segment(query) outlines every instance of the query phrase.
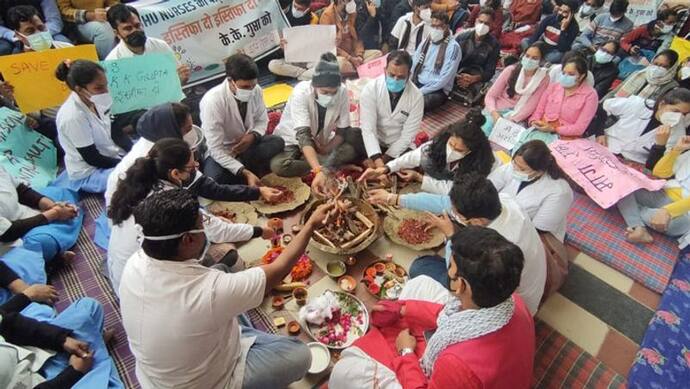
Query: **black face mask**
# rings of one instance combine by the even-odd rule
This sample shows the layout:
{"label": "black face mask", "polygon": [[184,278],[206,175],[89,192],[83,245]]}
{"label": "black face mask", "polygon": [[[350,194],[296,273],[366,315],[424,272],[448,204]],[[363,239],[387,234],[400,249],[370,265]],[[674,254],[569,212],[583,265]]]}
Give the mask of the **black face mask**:
{"label": "black face mask", "polygon": [[138,30],[128,35],[125,39],[125,43],[129,46],[138,48],[140,47],[144,47],[146,42],[147,38],[144,31],[140,30]]}

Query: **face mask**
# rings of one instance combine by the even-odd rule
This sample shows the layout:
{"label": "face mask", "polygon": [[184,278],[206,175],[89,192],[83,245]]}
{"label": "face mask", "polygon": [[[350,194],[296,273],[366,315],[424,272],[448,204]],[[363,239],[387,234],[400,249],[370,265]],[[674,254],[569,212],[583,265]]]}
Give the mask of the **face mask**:
{"label": "face mask", "polygon": [[196,131],[193,129],[187,133],[183,136],[183,140],[189,145],[189,147],[193,149],[196,145],[198,139],[197,136]]}
{"label": "face mask", "polygon": [[621,18],[622,20],[622,16],[614,18],[615,17],[611,16],[610,17],[611,22],[615,22],[614,23],[620,20]]}
{"label": "face mask", "polygon": [[196,169],[192,169],[187,173],[189,173],[188,178],[181,181],[180,184],[181,188],[186,189],[190,187],[194,182],[197,174]]}
{"label": "face mask", "polygon": [[52,47],[53,41],[51,33],[48,31],[41,31],[25,37],[29,43],[28,48],[37,51],[42,51],[50,49]]}
{"label": "face mask", "polygon": [[380,8],[381,4],[381,0],[374,0],[372,1],[374,5],[376,8]]}
{"label": "face mask", "polygon": [[175,239],[179,238],[186,234],[197,234],[204,233],[205,242],[204,247],[199,255],[196,259],[199,261],[203,260],[210,247],[210,243],[205,233],[205,229],[195,229],[176,234],[167,235],[161,236],[147,236],[143,234],[143,230],[142,226],[137,224],[136,228],[139,233],[139,242],[140,248],[144,240],[157,241],[163,241]]}
{"label": "face mask", "polygon": [[329,107],[331,104],[333,100],[334,96],[317,93],[317,98],[316,100],[319,105],[325,108]]}
{"label": "face mask", "polygon": [[450,144],[448,143],[447,142],[446,149],[446,163],[450,164],[451,163],[458,161],[464,158],[467,154],[468,153],[463,153],[459,152],[452,148]]}
{"label": "face mask", "polygon": [[540,63],[538,60],[532,59],[527,57],[523,57],[521,61],[521,64],[524,69],[530,71],[538,68]]}
{"label": "face mask", "polygon": [[235,84],[235,88],[234,97],[241,102],[248,102],[252,96],[253,94],[253,89],[242,89],[238,88]]}
{"label": "face mask", "polygon": [[561,74],[559,78],[559,82],[563,88],[569,88],[573,87],[577,84],[577,80],[576,76],[572,75]]}
{"label": "face mask", "polygon": [[481,37],[482,36],[486,35],[490,30],[490,27],[487,25],[483,23],[479,23],[479,22],[475,24],[475,31],[476,35]]}
{"label": "face mask", "polygon": [[479,5],[480,3],[480,7],[485,7],[487,3],[488,0],[480,0]]}
{"label": "face mask", "polygon": [[683,66],[680,70],[680,79],[683,80],[690,78],[690,65],[685,65],[687,66]]}
{"label": "face mask", "polygon": [[297,10],[293,3],[291,11],[293,17],[297,18],[301,18],[306,15],[309,10],[309,9],[302,11]]}
{"label": "face mask", "polygon": [[650,65],[646,70],[646,75],[647,79],[652,79],[659,78],[664,76],[667,70],[665,68],[655,65]]}
{"label": "face mask", "polygon": [[420,18],[423,21],[427,23],[430,23],[431,21],[431,15],[432,13],[430,8],[426,8],[426,9],[421,10],[419,14]]}
{"label": "face mask", "polygon": [[432,28],[429,34],[429,38],[430,38],[432,42],[437,43],[444,39],[444,35],[445,35],[443,30],[436,28]]}
{"label": "face mask", "polygon": [[587,4],[583,4],[581,7],[580,12],[581,16],[588,16],[592,14],[593,12],[593,10],[591,6]]}
{"label": "face mask", "polygon": [[89,99],[96,107],[101,114],[107,113],[110,109],[112,105],[113,101],[112,96],[108,92],[100,94],[91,95]]}
{"label": "face mask", "polygon": [[385,80],[388,91],[392,93],[399,93],[403,91],[407,80],[403,79],[400,80],[396,79],[386,76]]}
{"label": "face mask", "polygon": [[597,63],[603,64],[611,62],[614,56],[609,53],[602,50],[597,50],[594,55],[594,58]]}
{"label": "face mask", "polygon": [[347,14],[354,14],[356,11],[356,3],[353,1],[351,1],[346,4],[345,9]]}
{"label": "face mask", "polygon": [[516,170],[514,166],[512,166],[512,175],[515,180],[522,182],[527,182],[531,181],[529,174]]}
{"label": "face mask", "polygon": [[662,34],[666,34],[670,33],[673,29],[674,26],[672,25],[668,25],[664,23],[660,29],[659,30]]}
{"label": "face mask", "polygon": [[138,48],[144,47],[147,40],[147,38],[144,31],[140,30],[136,30],[125,38],[125,42],[128,46]]}
{"label": "face mask", "polygon": [[680,123],[680,122],[683,118],[683,114],[679,112],[664,112],[660,117],[660,121],[662,124],[666,126],[673,127]]}

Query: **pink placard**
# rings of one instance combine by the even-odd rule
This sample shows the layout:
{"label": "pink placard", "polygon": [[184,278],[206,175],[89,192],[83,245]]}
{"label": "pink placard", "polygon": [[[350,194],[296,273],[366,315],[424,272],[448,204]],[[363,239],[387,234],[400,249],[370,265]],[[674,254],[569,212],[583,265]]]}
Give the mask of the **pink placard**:
{"label": "pink placard", "polygon": [[359,78],[376,78],[384,74],[386,66],[387,60],[387,55],[361,65],[357,69],[357,71]]}
{"label": "pink placard", "polygon": [[650,179],[642,173],[622,163],[606,148],[594,142],[584,139],[568,141],[560,140],[553,142],[549,145],[553,155],[561,169],[575,182],[582,187],[588,196],[602,208],[608,208],[632,192],[642,188],[653,191],[661,189],[666,181]]}

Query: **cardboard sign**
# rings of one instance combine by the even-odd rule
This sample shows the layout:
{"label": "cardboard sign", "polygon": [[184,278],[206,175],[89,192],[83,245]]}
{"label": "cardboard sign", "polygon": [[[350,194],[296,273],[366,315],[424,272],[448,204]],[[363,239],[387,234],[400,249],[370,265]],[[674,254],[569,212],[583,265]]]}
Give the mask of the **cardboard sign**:
{"label": "cardboard sign", "polygon": [[178,102],[184,98],[177,70],[177,65],[172,55],[156,53],[102,62],[107,74],[109,91],[113,99],[112,114],[118,114],[141,109],[146,109],[161,104],[171,102]]}
{"label": "cardboard sign", "polygon": [[646,189],[652,191],[660,190],[666,181],[650,179],[642,173],[627,166],[621,162],[606,148],[594,142],[584,139],[567,141],[559,140],[552,142],[549,146],[555,159],[563,171],[574,181],[581,186],[588,196],[600,206],[605,209],[610,207],[629,194],[639,189]]}
{"label": "cardboard sign", "polygon": [[357,69],[357,71],[359,78],[376,78],[384,74],[387,62],[387,55],[361,65]]}
{"label": "cardboard sign", "polygon": [[98,60],[94,45],[79,45],[79,46],[35,52],[31,52],[6,56],[0,56],[0,71],[5,79],[14,89],[14,96],[17,104],[21,111],[25,113],[37,111],[41,109],[59,106],[65,101],[70,92],[69,88],[55,77],[55,71],[58,65],[66,59],[86,59],[94,61]]}
{"label": "cardboard sign", "polygon": [[33,188],[41,188],[46,186],[55,178],[57,170],[56,159],[57,152],[51,140],[25,125],[26,116],[16,111],[2,107],[0,111],[0,165],[11,175],[20,181],[29,183]]}
{"label": "cardboard sign", "polygon": [[512,150],[516,143],[524,131],[526,131],[525,127],[506,119],[499,118],[496,122],[488,139],[492,142],[507,150]]}
{"label": "cardboard sign", "polygon": [[285,50],[285,61],[289,63],[317,63],[323,53],[329,52],[336,53],[336,32],[335,25],[307,25],[294,27],[283,30],[283,37],[287,43]]}

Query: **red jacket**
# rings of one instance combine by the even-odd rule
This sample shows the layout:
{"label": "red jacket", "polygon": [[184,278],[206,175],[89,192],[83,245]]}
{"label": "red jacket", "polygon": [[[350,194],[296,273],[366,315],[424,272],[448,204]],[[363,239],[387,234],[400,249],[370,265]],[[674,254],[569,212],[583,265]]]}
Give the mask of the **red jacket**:
{"label": "red jacket", "polygon": [[624,51],[629,53],[632,46],[637,46],[644,49],[655,51],[659,48],[662,42],[658,37],[654,37],[650,35],[648,23],[637,27],[625,34],[623,36],[620,42],[620,46]]}
{"label": "red jacket", "polygon": [[[354,345],[395,372],[398,380],[404,389],[493,388],[530,388],[533,376],[533,363],[535,351],[535,335],[533,318],[520,297],[515,293],[515,312],[508,324],[496,332],[471,340],[458,343],[446,348],[437,358],[430,378],[425,377],[419,362],[425,348],[424,331],[436,328],[436,319],[443,306],[423,301],[408,300],[398,303],[405,305],[406,313],[394,324],[382,328],[374,327],[363,337],[357,340]],[[395,344],[396,338],[401,330],[409,327],[411,334],[417,338],[417,346],[414,354],[409,354],[403,357],[398,355]],[[375,313],[371,321],[375,321]]]}

